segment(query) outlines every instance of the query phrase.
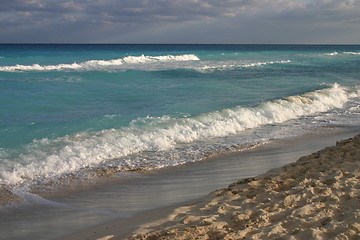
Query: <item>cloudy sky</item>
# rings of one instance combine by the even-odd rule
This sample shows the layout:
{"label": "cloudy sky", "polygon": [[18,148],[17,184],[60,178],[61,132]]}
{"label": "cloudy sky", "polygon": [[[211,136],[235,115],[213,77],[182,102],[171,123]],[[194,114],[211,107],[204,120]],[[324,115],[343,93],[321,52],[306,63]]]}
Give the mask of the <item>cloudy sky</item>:
{"label": "cloudy sky", "polygon": [[360,44],[360,0],[0,0],[0,43],[7,43],[296,43],[345,44]]}

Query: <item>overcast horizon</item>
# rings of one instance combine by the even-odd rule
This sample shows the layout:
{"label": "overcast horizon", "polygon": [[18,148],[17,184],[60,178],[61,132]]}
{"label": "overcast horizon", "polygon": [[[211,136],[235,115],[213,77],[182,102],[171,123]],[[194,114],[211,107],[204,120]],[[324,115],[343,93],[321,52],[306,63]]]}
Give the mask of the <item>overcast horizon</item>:
{"label": "overcast horizon", "polygon": [[109,0],[16,0],[10,1],[0,0],[0,43],[30,43],[117,44],[249,44],[360,44],[360,1],[352,0],[220,0]]}

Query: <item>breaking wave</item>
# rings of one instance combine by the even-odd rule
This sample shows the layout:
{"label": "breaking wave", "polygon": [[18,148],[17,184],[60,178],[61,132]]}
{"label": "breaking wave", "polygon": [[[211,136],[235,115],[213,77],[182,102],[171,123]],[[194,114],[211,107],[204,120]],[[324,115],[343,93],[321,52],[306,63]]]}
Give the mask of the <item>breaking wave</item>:
{"label": "breaking wave", "polygon": [[327,53],[324,55],[331,56],[339,55],[339,53],[335,51],[334,52],[328,53]]}
{"label": "breaking wave", "polygon": [[334,56],[343,54],[350,55],[360,55],[360,52],[341,52],[341,53],[334,51],[335,52],[327,53],[324,55],[330,56]]}
{"label": "breaking wave", "polygon": [[344,54],[356,55],[360,55],[360,52],[344,52]]}
{"label": "breaking wave", "polygon": [[194,61],[200,60],[196,55],[192,54],[186,54],[182,55],[175,55],[153,56],[147,56],[143,55],[139,56],[129,56],[122,58],[118,59],[106,60],[91,60],[83,62],[77,63],[76,62],[69,64],[45,65],[36,64],[30,65],[1,66],[0,71],[7,72],[37,71],[80,71],[103,70],[110,70],[117,67],[126,65],[141,64],[151,63],[168,62]]}
{"label": "breaking wave", "polygon": [[273,61],[246,63],[230,63],[218,64],[220,63],[214,64],[206,64],[202,66],[200,66],[192,67],[192,69],[202,72],[222,71],[225,70],[243,68],[247,68],[260,66],[264,65],[277,64],[291,63],[291,61],[289,60],[283,60],[281,61]]}
{"label": "breaking wave", "polygon": [[5,170],[0,172],[0,184],[6,184],[11,185],[34,181],[40,181],[57,178],[63,175],[94,167],[126,157],[126,161],[120,162],[117,168],[121,170],[130,170],[147,167],[156,168],[180,164],[184,162],[165,162],[147,161],[143,159],[133,160],[130,155],[145,152],[158,152],[173,149],[182,144],[205,140],[216,137],[228,136],[239,133],[247,129],[254,128],[269,124],[280,123],[303,116],[328,111],[335,108],[340,108],[352,98],[360,96],[359,86],[353,87],[346,87],[335,84],[327,88],[263,103],[257,106],[251,107],[240,106],[185,118],[174,118],[169,116],[141,118],[133,121],[128,127],[120,129],[108,129],[93,133],[84,132],[52,140],[48,139],[34,140],[32,144],[28,145],[25,152],[11,159],[5,154],[1,154],[2,162],[18,162],[12,166],[0,166]]}

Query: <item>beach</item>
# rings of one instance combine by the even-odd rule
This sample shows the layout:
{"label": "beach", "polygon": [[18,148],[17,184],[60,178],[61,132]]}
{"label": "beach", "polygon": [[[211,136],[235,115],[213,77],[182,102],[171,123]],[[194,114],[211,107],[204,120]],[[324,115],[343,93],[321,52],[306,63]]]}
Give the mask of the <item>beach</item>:
{"label": "beach", "polygon": [[254,177],[245,178],[233,183],[229,187],[215,191],[203,198],[181,206],[165,208],[148,212],[126,220],[121,220],[95,227],[68,237],[64,239],[174,239],[358,239],[360,231],[360,134],[352,138],[340,141],[334,146],[327,147],[315,153],[302,157],[295,162]]}

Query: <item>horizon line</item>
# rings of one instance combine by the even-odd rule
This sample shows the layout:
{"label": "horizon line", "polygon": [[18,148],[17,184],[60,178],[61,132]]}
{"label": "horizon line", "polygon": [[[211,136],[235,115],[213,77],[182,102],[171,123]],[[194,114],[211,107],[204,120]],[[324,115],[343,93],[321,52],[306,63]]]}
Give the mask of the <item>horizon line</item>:
{"label": "horizon line", "polygon": [[40,43],[6,43],[8,42],[1,43],[0,41],[0,45],[322,45],[326,46],[337,45],[360,45],[360,43],[351,43],[353,44],[345,43],[50,43],[42,42],[44,43],[38,42]]}

